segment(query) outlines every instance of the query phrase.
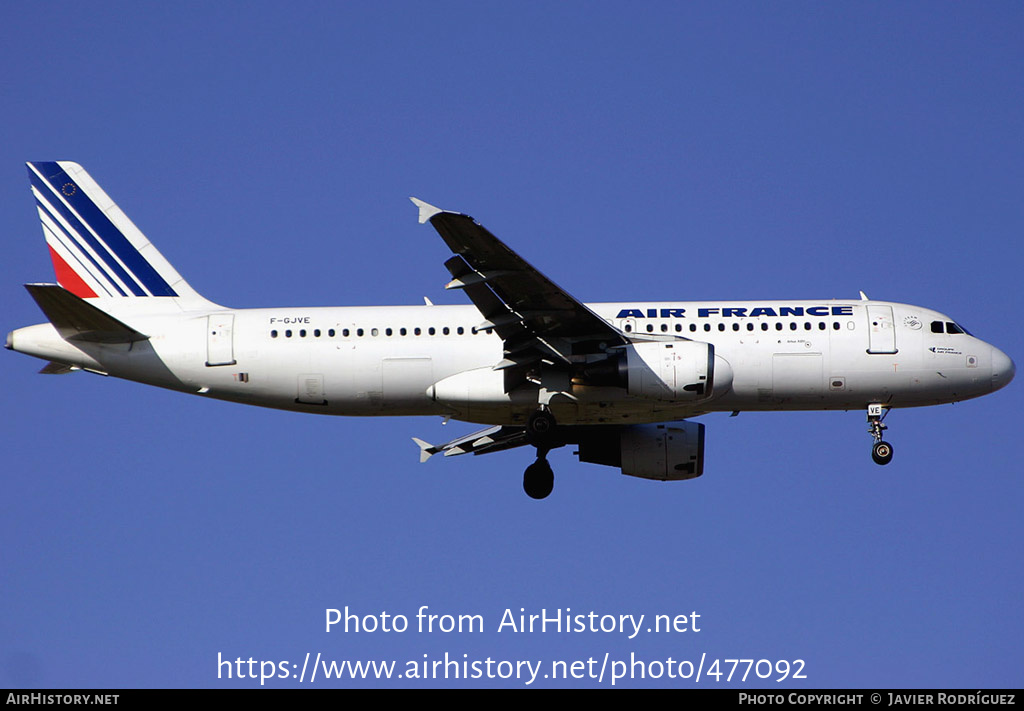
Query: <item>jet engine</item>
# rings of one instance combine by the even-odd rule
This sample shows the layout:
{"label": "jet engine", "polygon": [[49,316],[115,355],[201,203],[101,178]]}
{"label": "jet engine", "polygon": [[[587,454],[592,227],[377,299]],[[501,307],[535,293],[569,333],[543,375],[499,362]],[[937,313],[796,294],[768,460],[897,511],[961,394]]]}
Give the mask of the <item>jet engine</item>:
{"label": "jet engine", "polygon": [[703,424],[685,421],[671,424],[634,425],[619,429],[619,437],[609,437],[606,433],[580,438],[578,453],[580,461],[621,468],[623,474],[647,479],[666,480],[685,480],[702,476],[703,470],[705,428]]}
{"label": "jet engine", "polygon": [[[630,395],[673,401],[696,401],[711,398],[716,385],[715,378],[715,357],[713,344],[695,341],[656,342],[632,342],[625,352],[627,389]],[[729,383],[724,383],[723,393]]]}

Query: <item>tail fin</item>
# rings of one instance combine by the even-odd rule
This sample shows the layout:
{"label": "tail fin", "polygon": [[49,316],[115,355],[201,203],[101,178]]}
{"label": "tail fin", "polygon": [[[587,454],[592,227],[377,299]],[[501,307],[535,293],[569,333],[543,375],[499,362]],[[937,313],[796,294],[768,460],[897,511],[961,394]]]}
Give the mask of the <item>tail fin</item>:
{"label": "tail fin", "polygon": [[32,190],[59,285],[81,298],[105,300],[104,308],[123,305],[158,311],[166,308],[187,310],[216,307],[191,288],[188,284],[81,166],[73,162],[31,162],[27,164]]}

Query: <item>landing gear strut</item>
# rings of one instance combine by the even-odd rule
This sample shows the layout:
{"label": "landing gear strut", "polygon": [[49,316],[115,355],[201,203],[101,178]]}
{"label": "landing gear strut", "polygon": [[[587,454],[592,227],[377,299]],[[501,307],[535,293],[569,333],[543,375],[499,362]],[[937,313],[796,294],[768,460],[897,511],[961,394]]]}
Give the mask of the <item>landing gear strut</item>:
{"label": "landing gear strut", "polygon": [[552,492],[554,482],[552,469],[546,458],[548,452],[554,443],[555,438],[556,422],[554,417],[545,405],[529,416],[526,426],[526,433],[529,440],[537,449],[537,460],[524,471],[523,487],[527,495],[534,499],[544,499]]}
{"label": "landing gear strut", "polygon": [[556,422],[554,417],[546,407],[538,410],[531,414],[527,422],[526,429],[527,435],[532,443],[538,446],[546,444],[550,441],[556,427]]}
{"label": "landing gear strut", "polygon": [[893,446],[882,439],[882,433],[887,427],[882,421],[888,413],[889,409],[878,403],[868,404],[867,412],[868,430],[875,440],[872,450],[872,458],[875,463],[881,465],[889,464],[893,455]]}

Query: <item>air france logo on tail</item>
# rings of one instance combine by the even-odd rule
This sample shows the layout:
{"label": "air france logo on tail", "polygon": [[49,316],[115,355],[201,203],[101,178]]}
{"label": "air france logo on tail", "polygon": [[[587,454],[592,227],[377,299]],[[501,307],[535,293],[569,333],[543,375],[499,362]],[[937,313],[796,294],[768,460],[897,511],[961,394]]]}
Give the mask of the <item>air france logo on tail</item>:
{"label": "air france logo on tail", "polygon": [[[179,296],[176,291],[139,250],[147,244],[144,238],[122,213],[114,214],[112,201],[97,187],[93,190],[87,175],[85,186],[66,171],[64,165],[73,170],[79,166],[54,162],[28,163],[30,181],[58,282],[65,288],[81,298],[119,297]],[[116,224],[115,219],[136,233],[130,236]]]}

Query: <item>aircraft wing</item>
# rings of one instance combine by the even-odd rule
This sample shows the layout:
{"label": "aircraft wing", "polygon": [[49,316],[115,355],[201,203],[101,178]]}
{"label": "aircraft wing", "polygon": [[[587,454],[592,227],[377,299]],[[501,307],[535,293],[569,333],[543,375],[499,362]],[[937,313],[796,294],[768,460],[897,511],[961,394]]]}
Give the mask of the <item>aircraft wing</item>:
{"label": "aircraft wing", "polygon": [[525,428],[498,425],[456,439],[441,445],[433,445],[417,438],[412,438],[420,448],[420,462],[424,462],[434,454],[441,453],[445,456],[454,456],[468,453],[481,454],[514,448],[528,444]]}
{"label": "aircraft wing", "polygon": [[572,355],[602,351],[628,343],[626,336],[550,280],[468,215],[441,210],[415,198],[410,198],[420,209],[420,223],[430,221],[455,255],[444,263],[453,278],[446,288],[462,288],[485,319],[479,328],[494,330],[505,343],[505,359],[495,367],[503,369],[521,369],[541,360],[568,364]]}

